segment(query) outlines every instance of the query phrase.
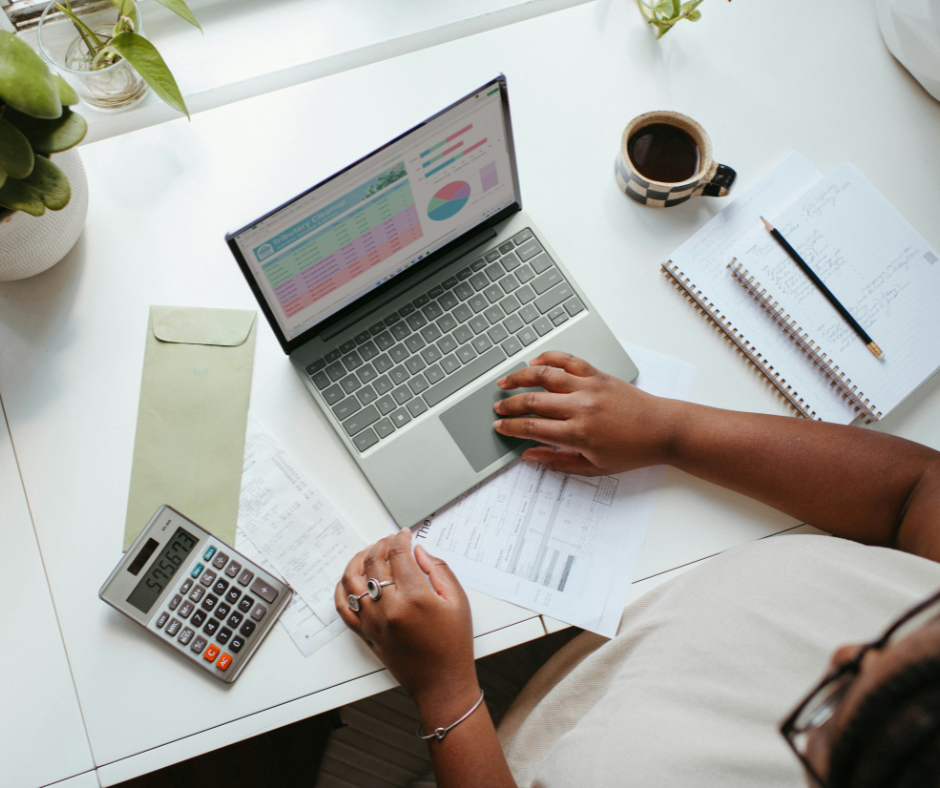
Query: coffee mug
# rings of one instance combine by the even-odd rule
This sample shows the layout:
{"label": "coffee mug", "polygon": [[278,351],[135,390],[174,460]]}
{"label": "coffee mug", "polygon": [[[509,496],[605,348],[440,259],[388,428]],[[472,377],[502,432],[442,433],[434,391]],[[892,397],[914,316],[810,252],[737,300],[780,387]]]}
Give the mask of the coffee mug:
{"label": "coffee mug", "polygon": [[615,176],[620,187],[632,200],[651,207],[666,208],[681,204],[695,196],[724,197],[730,192],[736,177],[735,170],[713,160],[711,143],[703,128],[697,122],[682,114],[668,111],[658,111],[643,114],[633,119],[624,130],[615,167]]}

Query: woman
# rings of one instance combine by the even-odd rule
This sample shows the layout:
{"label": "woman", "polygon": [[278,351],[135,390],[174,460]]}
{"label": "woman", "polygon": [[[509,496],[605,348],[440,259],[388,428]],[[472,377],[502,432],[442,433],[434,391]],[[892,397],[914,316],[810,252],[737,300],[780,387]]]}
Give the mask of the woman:
{"label": "woman", "polygon": [[[544,391],[513,396],[496,405],[498,432],[544,443],[523,456],[558,471],[587,475],[611,474],[663,463],[757,499],[840,537],[781,536],[728,551],[649,593],[628,608],[613,641],[583,634],[557,654],[521,693],[497,735],[481,698],[474,667],[470,611],[464,592],[448,567],[418,546],[412,555],[410,531],[382,540],[353,558],[336,590],[336,609],[415,699],[426,731],[439,733],[428,741],[438,784],[442,788],[522,786],[691,785],[840,785],[858,788],[940,785],[940,597],[905,619],[903,611],[940,590],[940,454],[917,444],[870,431],[785,418],[730,412],[653,397],[566,354],[549,351],[498,383],[504,390],[540,386]],[[813,689],[813,679],[825,666],[825,654],[847,639],[869,639],[900,615],[901,623],[870,644],[837,648],[824,681]],[[367,579],[384,584],[379,600],[368,598]],[[350,594],[362,600],[356,612],[347,600]]]}

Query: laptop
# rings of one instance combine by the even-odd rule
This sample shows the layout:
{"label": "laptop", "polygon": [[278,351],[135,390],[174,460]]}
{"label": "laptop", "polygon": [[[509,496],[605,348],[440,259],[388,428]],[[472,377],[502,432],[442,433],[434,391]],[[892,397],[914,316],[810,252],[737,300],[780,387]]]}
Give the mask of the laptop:
{"label": "laptop", "polygon": [[635,380],[637,369],[533,220],[522,208],[505,77],[501,75],[370,154],[225,238],[285,353],[328,420],[400,527],[413,525],[513,460],[535,443],[501,436],[492,429],[495,401],[519,392],[501,392],[495,382],[545,350],[565,350],[626,381]]}

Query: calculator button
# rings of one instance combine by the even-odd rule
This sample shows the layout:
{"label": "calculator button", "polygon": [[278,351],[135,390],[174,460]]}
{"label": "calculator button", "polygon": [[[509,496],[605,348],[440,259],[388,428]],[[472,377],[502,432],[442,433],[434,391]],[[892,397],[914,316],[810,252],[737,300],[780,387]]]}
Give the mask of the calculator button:
{"label": "calculator button", "polygon": [[219,632],[216,638],[217,643],[226,644],[233,633],[231,629],[223,627]]}
{"label": "calculator button", "polygon": [[216,552],[216,548],[213,546],[208,547],[203,556],[203,560],[207,561],[211,560],[213,556]]}
{"label": "calculator button", "polygon": [[203,631],[205,634],[210,636],[214,634],[220,625],[219,621],[213,618],[209,618],[204,627],[203,626]]}
{"label": "calculator button", "polygon": [[234,612],[227,618],[226,624],[233,629],[237,629],[243,618],[242,614]]}
{"label": "calculator button", "polygon": [[229,558],[227,554],[223,553],[219,553],[213,560],[212,563],[213,567],[221,570],[227,563]]}
{"label": "calculator button", "polygon": [[201,607],[207,611],[211,611],[215,606],[218,601],[218,598],[210,594],[205,597],[202,603]]}
{"label": "calculator button", "polygon": [[225,671],[231,663],[233,659],[232,656],[224,652],[221,657],[217,660],[216,667],[221,670]]}
{"label": "calculator button", "polygon": [[197,610],[193,615],[191,621],[192,626],[197,628],[201,626],[207,617],[207,613],[201,610]]}
{"label": "calculator button", "polygon": [[255,580],[251,587],[251,591],[269,603],[273,603],[279,593],[269,584],[260,577]]}
{"label": "calculator button", "polygon": [[215,611],[214,615],[221,620],[228,616],[231,609],[230,605],[226,603],[222,602],[217,607]]}
{"label": "calculator button", "polygon": [[251,582],[255,575],[249,570],[245,569],[238,578],[238,583],[243,586],[247,585]]}
{"label": "calculator button", "polygon": [[200,586],[196,586],[189,595],[189,599],[194,602],[199,602],[202,598],[206,591],[204,587]]}
{"label": "calculator button", "polygon": [[186,626],[179,635],[178,640],[182,645],[187,645],[195,634],[194,630]]}
{"label": "calculator button", "polygon": [[175,636],[182,626],[182,622],[176,618],[172,618],[166,628],[166,634],[170,637]]}
{"label": "calculator button", "polygon": [[170,610],[175,610],[182,600],[182,598],[178,593],[170,601],[168,606]]}
{"label": "calculator button", "polygon": [[215,581],[217,576],[216,573],[210,570],[206,570],[200,579],[200,583],[207,587],[211,586]]}
{"label": "calculator button", "polygon": [[238,609],[245,613],[249,612],[251,608],[254,603],[254,599],[248,596],[244,596],[238,604]]}
{"label": "calculator button", "polygon": [[239,630],[240,634],[247,638],[252,634],[256,627],[256,624],[250,621],[246,621]]}
{"label": "calculator button", "polygon": [[204,657],[208,662],[213,662],[220,652],[220,650],[217,646],[213,645],[209,645],[205,652]]}
{"label": "calculator button", "polygon": [[228,581],[223,579],[219,579],[213,587],[212,592],[220,596],[224,594],[229,585]]}
{"label": "calculator button", "polygon": [[204,565],[201,563],[196,564],[191,572],[191,577],[195,578],[199,577],[200,573],[204,570]]}
{"label": "calculator button", "polygon": [[192,612],[194,608],[194,604],[187,600],[182,605],[179,609],[178,614],[182,619],[186,619]]}
{"label": "calculator button", "polygon": [[261,620],[266,613],[268,609],[263,605],[257,604],[251,612],[251,617],[256,620]]}
{"label": "calculator button", "polygon": [[164,610],[159,617],[156,623],[156,628],[162,628],[165,624],[169,618],[169,614]]}
{"label": "calculator button", "polygon": [[240,635],[235,635],[229,644],[229,648],[232,652],[237,654],[241,649],[245,642],[244,637]]}
{"label": "calculator button", "polygon": [[187,579],[184,583],[180,590],[180,594],[184,595],[189,592],[190,588],[191,588],[193,583],[192,579]]}
{"label": "calculator button", "polygon": [[201,635],[196,637],[193,641],[191,646],[191,650],[197,654],[201,653],[201,652],[206,646],[208,641]]}
{"label": "calculator button", "polygon": [[241,564],[235,561],[231,561],[225,570],[225,574],[233,578],[241,571]]}
{"label": "calculator button", "polygon": [[238,600],[241,595],[240,591],[236,587],[232,586],[225,595],[225,600],[231,604],[235,604]]}

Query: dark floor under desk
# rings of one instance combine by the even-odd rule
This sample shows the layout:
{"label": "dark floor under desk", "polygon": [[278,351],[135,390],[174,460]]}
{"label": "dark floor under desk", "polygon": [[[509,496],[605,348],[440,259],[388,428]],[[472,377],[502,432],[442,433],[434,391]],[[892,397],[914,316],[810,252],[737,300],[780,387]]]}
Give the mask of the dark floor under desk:
{"label": "dark floor under desk", "polygon": [[[297,722],[120,784],[116,788],[255,788],[270,786],[317,788],[408,788],[431,769],[426,745],[413,735],[419,719],[413,703],[402,690],[396,688],[331,712]],[[492,717],[498,722],[522,687],[550,656],[581,631],[572,627],[477,660],[477,671]]]}

